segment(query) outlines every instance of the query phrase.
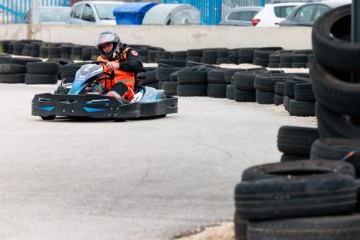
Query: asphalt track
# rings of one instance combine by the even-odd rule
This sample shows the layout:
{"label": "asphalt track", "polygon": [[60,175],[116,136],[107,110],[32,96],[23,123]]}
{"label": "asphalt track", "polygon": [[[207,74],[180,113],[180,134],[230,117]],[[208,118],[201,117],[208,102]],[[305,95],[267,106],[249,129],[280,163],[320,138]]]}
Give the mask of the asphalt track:
{"label": "asphalt track", "polygon": [[281,155],[276,146],[277,131],[281,125],[311,126],[315,125],[304,118],[289,117],[272,110],[270,106],[253,103],[240,103],[227,99],[218,99],[206,97],[179,97],[179,112],[159,119],[141,120],[130,120],[125,122],[103,121],[75,121],[62,118],[51,121],[44,121],[37,117],[31,116],[31,100],[36,93],[53,92],[56,86],[49,85],[0,84],[1,132],[0,139],[0,239],[5,240],[61,240],[164,240],[223,221],[231,221],[234,213],[233,191],[235,186],[240,180],[242,171],[249,166],[269,162],[278,162]]}

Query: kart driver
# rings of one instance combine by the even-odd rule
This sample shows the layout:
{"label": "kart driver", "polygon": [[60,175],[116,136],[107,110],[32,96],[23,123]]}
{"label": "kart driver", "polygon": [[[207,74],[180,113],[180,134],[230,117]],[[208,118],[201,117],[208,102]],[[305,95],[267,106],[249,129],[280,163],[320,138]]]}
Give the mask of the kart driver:
{"label": "kart driver", "polygon": [[132,99],[134,95],[135,81],[137,75],[142,69],[143,65],[139,56],[138,52],[133,49],[129,47],[125,44],[121,43],[120,39],[116,33],[110,31],[107,31],[100,33],[96,40],[96,45],[99,50],[101,55],[97,57],[97,61],[103,61],[107,62],[106,65],[102,63],[104,72],[110,74],[114,71],[113,79],[109,80],[102,80],[100,83],[104,86],[107,93],[106,95],[118,98],[123,98],[128,100]]}

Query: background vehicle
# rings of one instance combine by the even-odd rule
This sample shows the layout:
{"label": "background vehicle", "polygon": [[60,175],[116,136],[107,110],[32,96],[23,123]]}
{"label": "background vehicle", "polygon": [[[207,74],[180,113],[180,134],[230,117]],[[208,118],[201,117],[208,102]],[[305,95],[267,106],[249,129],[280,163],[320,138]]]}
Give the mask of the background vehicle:
{"label": "background vehicle", "polygon": [[288,2],[284,3],[273,3],[265,4],[264,8],[256,15],[254,17],[252,21],[252,25],[257,27],[270,26],[278,26],[278,24],[282,21],[298,6],[304,4],[304,2]]}
{"label": "background vehicle", "polygon": [[47,24],[45,23],[54,24],[52,23],[61,24],[67,23],[69,22],[71,7],[57,6],[43,6],[45,7],[40,7],[36,9],[38,13],[38,17],[33,19],[32,13],[32,9],[28,10],[26,14],[23,19],[23,23],[29,24],[34,19],[34,23]]}
{"label": "background vehicle", "polygon": [[109,25],[116,25],[116,18],[113,14],[113,10],[118,6],[125,3],[124,2],[114,1],[82,1],[74,4],[71,11],[69,23],[76,24],[86,24]]}
{"label": "background vehicle", "polygon": [[281,22],[280,22],[279,26],[312,26],[315,20],[329,10],[338,7],[351,3],[351,0],[343,0],[341,1],[325,1],[313,3],[308,3],[295,8],[293,12]]}
{"label": "background vehicle", "polygon": [[261,10],[264,8],[260,6],[248,6],[246,7],[237,7],[230,10],[223,20],[220,21],[219,25],[230,25],[247,26],[251,26],[253,17]]}
{"label": "background vehicle", "polygon": [[200,10],[195,7],[189,4],[158,4],[149,10],[148,10],[145,15],[142,21],[143,25],[200,25]]}

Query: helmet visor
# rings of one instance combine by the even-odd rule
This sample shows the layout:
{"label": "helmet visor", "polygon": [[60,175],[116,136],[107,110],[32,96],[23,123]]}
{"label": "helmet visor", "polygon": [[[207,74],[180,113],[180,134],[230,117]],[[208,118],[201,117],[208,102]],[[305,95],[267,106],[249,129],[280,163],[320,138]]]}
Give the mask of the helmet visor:
{"label": "helmet visor", "polygon": [[116,42],[116,41],[115,37],[111,34],[101,34],[101,36],[100,34],[96,40],[96,44],[97,46],[101,46],[107,43],[112,42]]}

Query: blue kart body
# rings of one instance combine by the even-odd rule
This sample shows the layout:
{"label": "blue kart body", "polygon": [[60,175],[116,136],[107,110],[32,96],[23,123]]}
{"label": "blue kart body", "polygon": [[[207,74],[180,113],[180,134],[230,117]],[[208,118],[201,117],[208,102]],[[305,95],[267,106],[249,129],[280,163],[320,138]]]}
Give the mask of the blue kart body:
{"label": "blue kart body", "polygon": [[85,64],[76,72],[75,79],[72,84],[67,84],[63,89],[69,89],[66,93],[58,94],[44,93],[35,95],[32,101],[32,116],[39,116],[45,120],[54,120],[57,116],[74,118],[81,117],[99,119],[110,119],[121,120],[152,117],[164,117],[169,114],[178,112],[178,102],[176,97],[165,95],[163,91],[148,86],[140,87],[133,100],[129,102],[128,100],[106,96],[100,91],[97,92],[93,89],[99,89],[99,78],[104,74],[102,66],[95,64]]}

